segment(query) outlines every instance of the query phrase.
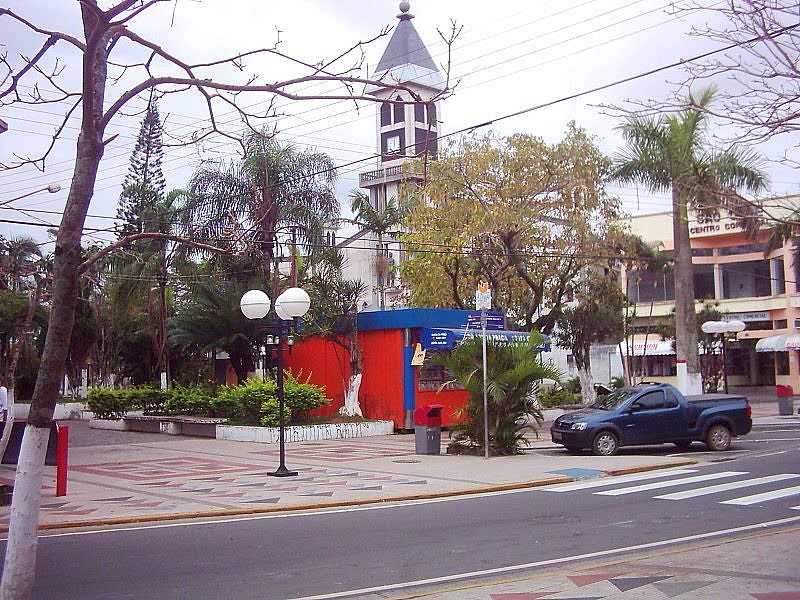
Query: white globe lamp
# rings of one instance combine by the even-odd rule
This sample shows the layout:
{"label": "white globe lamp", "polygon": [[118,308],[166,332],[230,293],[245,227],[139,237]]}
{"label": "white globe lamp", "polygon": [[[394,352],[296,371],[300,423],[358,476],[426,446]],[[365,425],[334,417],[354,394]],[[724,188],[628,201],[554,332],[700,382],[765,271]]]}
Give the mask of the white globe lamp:
{"label": "white globe lamp", "polygon": [[282,313],[290,319],[298,318],[304,316],[308,311],[310,307],[310,298],[306,291],[300,288],[295,287],[286,289],[276,300],[276,313],[279,305]]}
{"label": "white globe lamp", "polygon": [[243,295],[240,301],[240,308],[245,317],[249,319],[262,319],[268,314],[271,304],[269,297],[262,290],[250,290]]}
{"label": "white globe lamp", "polygon": [[280,295],[275,302],[275,311],[278,317],[282,320],[290,320],[292,319],[286,311],[286,307]]}
{"label": "white globe lamp", "polygon": [[736,320],[732,320],[727,322],[727,331],[732,333],[736,333],[746,330],[746,324],[742,321]]}

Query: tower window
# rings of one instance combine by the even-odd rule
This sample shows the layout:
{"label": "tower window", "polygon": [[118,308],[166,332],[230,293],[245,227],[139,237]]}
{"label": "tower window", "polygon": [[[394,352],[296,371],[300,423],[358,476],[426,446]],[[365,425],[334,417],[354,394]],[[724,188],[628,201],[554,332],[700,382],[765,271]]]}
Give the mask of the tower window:
{"label": "tower window", "polygon": [[404,122],[405,118],[405,104],[402,103],[402,98],[399,96],[397,96],[396,100],[401,102],[396,102],[394,105],[394,123],[400,123]]}
{"label": "tower window", "polygon": [[388,153],[395,153],[400,151],[400,135],[395,135],[387,138],[386,149]]}
{"label": "tower window", "polygon": [[415,103],[414,107],[415,119],[416,122],[425,123],[425,105],[422,103]]}
{"label": "tower window", "polygon": [[381,148],[383,156],[391,156],[404,153],[405,141],[404,129],[397,129],[395,130],[386,132],[381,134]]}
{"label": "tower window", "polygon": [[386,126],[392,124],[392,105],[388,102],[383,102],[381,105],[380,114],[380,118],[381,126]]}
{"label": "tower window", "polygon": [[436,106],[434,102],[427,103],[428,122],[436,126],[437,122],[436,110]]}

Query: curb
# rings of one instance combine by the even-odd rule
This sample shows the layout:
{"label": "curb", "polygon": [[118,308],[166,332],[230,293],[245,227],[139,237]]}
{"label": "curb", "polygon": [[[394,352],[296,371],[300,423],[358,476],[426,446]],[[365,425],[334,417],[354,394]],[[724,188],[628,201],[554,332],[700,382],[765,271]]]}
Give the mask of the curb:
{"label": "curb", "polygon": [[607,470],[604,472],[609,476],[618,476],[645,472],[662,469],[667,469],[677,467],[694,465],[698,464],[698,460],[687,459],[687,460],[676,461],[672,463],[660,465],[645,465],[641,466]]}
{"label": "curb", "polygon": [[[574,482],[575,478],[564,476],[558,476],[536,480],[425,494],[386,497],[382,498],[284,506],[282,507],[249,508],[146,515],[54,523],[39,523],[39,531],[48,530],[73,529],[106,526],[145,523],[154,523],[204,518],[210,518],[267,514],[385,504],[397,502],[476,495],[486,493],[536,488],[550,485]],[[694,459],[669,463],[608,470],[603,471],[608,477],[698,464]],[[0,527],[0,533],[8,533],[8,525]]]}

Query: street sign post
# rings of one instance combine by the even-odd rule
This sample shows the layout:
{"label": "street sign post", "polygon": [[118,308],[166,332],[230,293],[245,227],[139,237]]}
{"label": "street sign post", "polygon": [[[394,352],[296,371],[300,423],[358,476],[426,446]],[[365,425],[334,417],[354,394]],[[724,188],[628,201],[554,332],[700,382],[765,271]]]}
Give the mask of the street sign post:
{"label": "street sign post", "polygon": [[480,282],[477,287],[475,297],[476,307],[481,313],[482,341],[483,392],[484,426],[484,437],[485,459],[489,459],[489,434],[488,430],[489,426],[488,410],[487,375],[487,349],[486,336],[487,320],[486,311],[491,309],[492,297],[490,288],[486,282]]}

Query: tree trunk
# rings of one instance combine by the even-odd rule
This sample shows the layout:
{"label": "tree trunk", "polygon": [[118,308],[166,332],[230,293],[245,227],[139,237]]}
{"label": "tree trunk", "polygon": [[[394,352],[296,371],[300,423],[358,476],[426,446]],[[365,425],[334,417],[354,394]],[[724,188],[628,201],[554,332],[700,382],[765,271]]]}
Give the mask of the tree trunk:
{"label": "tree trunk", "polygon": [[594,383],[591,368],[590,347],[587,346],[578,350],[580,351],[574,354],[578,378],[581,386],[581,397],[583,405],[589,405],[595,402],[596,397],[594,387]]}
{"label": "tree trunk", "polygon": [[107,51],[109,32],[106,23],[99,22],[89,3],[84,3],[82,9],[87,45],[83,55],[83,83],[82,124],[77,144],[74,172],[66,205],[56,239],[53,268],[53,287],[48,329],[19,457],[12,503],[7,546],[0,590],[0,599],[26,599],[31,597],[35,576],[38,525],[44,461],[52,418],[63,376],[71,338],[79,289],[82,232],[95,184],[99,164],[104,150],[102,120],[107,72]]}
{"label": "tree trunk", "polygon": [[355,328],[348,336],[348,348],[350,356],[350,361],[351,373],[346,385],[344,399],[344,403],[339,412],[344,416],[364,416],[359,401],[359,394],[362,377],[363,366],[361,349],[358,340],[358,333]]}
{"label": "tree trunk", "polygon": [[672,191],[673,213],[674,266],[675,314],[676,348],[678,362],[685,361],[690,379],[700,373],[699,368],[697,346],[697,332],[695,308],[692,257],[689,234],[688,209],[686,201],[682,194],[678,185],[674,185]]}
{"label": "tree trunk", "polygon": [[[385,310],[386,272],[378,273],[379,295],[379,306],[381,310]],[[382,233],[378,232],[378,269],[385,269],[386,257],[384,256],[383,241]]]}

